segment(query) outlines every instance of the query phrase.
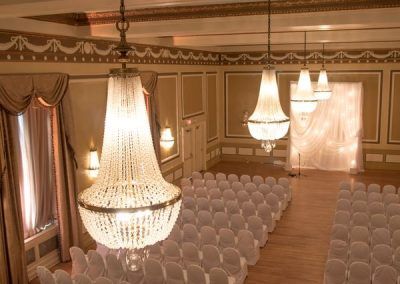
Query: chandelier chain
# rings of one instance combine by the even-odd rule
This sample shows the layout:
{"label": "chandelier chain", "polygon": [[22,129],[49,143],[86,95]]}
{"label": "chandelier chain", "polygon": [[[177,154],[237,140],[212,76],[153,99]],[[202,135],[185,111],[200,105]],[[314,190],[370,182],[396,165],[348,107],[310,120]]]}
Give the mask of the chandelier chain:
{"label": "chandelier chain", "polygon": [[304,35],[304,61],[303,63],[305,67],[306,65],[306,45],[307,37],[307,33],[305,30]]}
{"label": "chandelier chain", "polygon": [[267,39],[267,67],[270,68],[270,64],[271,58],[270,60],[271,54],[271,0],[268,0],[268,16]]}
{"label": "chandelier chain", "polygon": [[322,68],[326,67],[325,66],[325,45],[323,42],[322,47]]}

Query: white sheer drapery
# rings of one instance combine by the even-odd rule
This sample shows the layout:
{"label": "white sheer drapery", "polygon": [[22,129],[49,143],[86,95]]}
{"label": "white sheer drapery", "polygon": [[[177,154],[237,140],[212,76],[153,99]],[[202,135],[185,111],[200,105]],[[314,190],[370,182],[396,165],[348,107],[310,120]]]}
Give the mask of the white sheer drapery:
{"label": "white sheer drapery", "polygon": [[[288,164],[289,168],[298,167],[300,153],[301,167],[337,171],[344,171],[349,172],[351,168],[359,171],[363,170],[362,145],[362,102],[363,90],[362,83],[331,83],[332,91],[332,95],[330,99],[325,101],[319,101],[317,108],[313,113],[305,114],[299,114],[291,111],[290,146]],[[292,82],[290,87],[291,95],[296,91],[296,83]]]}

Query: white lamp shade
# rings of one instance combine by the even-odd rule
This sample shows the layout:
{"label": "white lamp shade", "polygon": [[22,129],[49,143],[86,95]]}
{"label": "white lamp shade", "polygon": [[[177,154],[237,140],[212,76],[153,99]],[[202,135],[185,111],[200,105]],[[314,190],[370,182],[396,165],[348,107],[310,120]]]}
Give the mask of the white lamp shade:
{"label": "white lamp shade", "polygon": [[171,128],[168,127],[164,129],[161,134],[160,143],[161,146],[166,149],[170,149],[173,147],[174,143],[174,138],[172,135],[172,133]]}
{"label": "white lamp shade", "polygon": [[319,75],[317,87],[315,91],[314,92],[316,99],[321,100],[327,100],[331,97],[332,91],[330,87],[328,82],[328,78],[327,73],[325,69],[321,69]]}
{"label": "white lamp shade", "polygon": [[78,198],[79,210],[85,227],[94,240],[112,249],[140,249],[165,239],[169,234],[178,217],[181,204],[181,192],[179,188],[165,181],[160,170],[153,146],[150,129],[140,77],[136,70],[130,69],[130,73],[124,70],[120,73],[116,72],[111,75],[108,82],[108,93],[103,146],[98,177],[93,185],[82,192]]}
{"label": "white lamp shade", "polygon": [[89,176],[93,178],[97,177],[99,168],[99,160],[97,150],[93,149],[91,149],[89,155]]}
{"label": "white lamp shade", "polygon": [[280,139],[285,136],[288,131],[289,125],[289,119],[283,111],[281,106],[276,78],[276,73],[274,69],[263,69],[258,101],[255,109],[248,120],[248,126],[250,133],[255,139],[264,141]]}
{"label": "white lamp shade", "polygon": [[309,72],[308,68],[302,68],[300,72],[297,88],[295,92],[291,98],[291,108],[294,112],[301,113],[311,113],[316,109],[318,101],[314,95],[313,91]]}

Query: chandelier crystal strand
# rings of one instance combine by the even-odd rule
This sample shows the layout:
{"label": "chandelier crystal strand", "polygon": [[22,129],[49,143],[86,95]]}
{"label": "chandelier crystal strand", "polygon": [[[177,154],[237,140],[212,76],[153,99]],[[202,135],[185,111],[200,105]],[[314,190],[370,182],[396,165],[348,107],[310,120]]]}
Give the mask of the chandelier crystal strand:
{"label": "chandelier crystal strand", "polygon": [[310,77],[309,70],[306,64],[306,31],[304,34],[304,65],[301,69],[297,86],[295,93],[291,96],[291,108],[294,112],[301,113],[311,113],[316,109],[318,101],[314,95]]}
{"label": "chandelier crystal strand", "polygon": [[139,263],[135,263],[140,257],[145,247],[167,238],[177,219],[181,205],[181,189],[165,181],[160,170],[153,146],[150,128],[142,86],[137,69],[126,68],[126,64],[129,60],[128,53],[133,50],[126,42],[125,33],[129,27],[123,15],[125,9],[123,0],[121,0],[121,20],[116,24],[121,36],[120,44],[114,50],[120,54],[119,60],[122,64],[122,69],[112,69],[108,82],[108,91],[103,146],[98,177],[93,185],[78,195],[78,207],[84,225],[94,240],[112,249],[128,249],[127,259],[131,259],[129,266],[133,269],[139,269]]}
{"label": "chandelier crystal strand", "polygon": [[327,72],[325,68],[325,54],[324,56],[325,50],[325,45],[323,42],[322,49],[322,69],[320,70],[317,87],[315,91],[314,92],[315,97],[319,100],[327,100],[331,97],[332,91],[329,85],[328,79]]}
{"label": "chandelier crystal strand", "polygon": [[253,138],[261,141],[261,146],[266,152],[270,152],[275,146],[277,140],[285,136],[288,130],[290,124],[289,119],[285,114],[282,109],[280,102],[275,70],[271,66],[270,61],[271,45],[270,40],[271,34],[271,0],[268,0],[268,31],[267,62],[267,67],[263,69],[262,76],[257,104],[254,111],[248,120],[248,125],[249,131]]}

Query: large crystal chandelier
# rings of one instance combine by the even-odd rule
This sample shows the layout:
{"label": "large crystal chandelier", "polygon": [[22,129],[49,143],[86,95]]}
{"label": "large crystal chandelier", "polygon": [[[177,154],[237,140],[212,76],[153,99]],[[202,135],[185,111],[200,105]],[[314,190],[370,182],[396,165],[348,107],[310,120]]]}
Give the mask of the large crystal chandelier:
{"label": "large crystal chandelier", "polygon": [[309,70],[306,65],[306,31],[304,34],[304,65],[301,69],[297,86],[295,93],[291,97],[291,108],[294,112],[301,113],[311,113],[316,109],[318,101],[314,95],[310,77]]}
{"label": "large crystal chandelier", "polygon": [[247,122],[250,133],[255,139],[262,141],[262,146],[266,152],[270,152],[275,147],[276,143],[275,141],[285,136],[289,127],[289,119],[282,110],[280,102],[275,70],[271,67],[270,60],[271,49],[270,45],[271,27],[271,0],[268,0],[268,34],[267,67],[263,69],[259,95],[255,110],[249,118]]}
{"label": "large crystal chandelier", "polygon": [[331,97],[332,91],[329,85],[328,81],[327,72],[325,68],[325,57],[324,53],[325,49],[325,45],[323,43],[322,54],[322,69],[320,70],[317,87],[314,91],[314,93],[315,97],[319,100],[327,100]]}
{"label": "large crystal chandelier", "polygon": [[159,167],[153,146],[142,86],[139,74],[136,69],[126,68],[126,64],[129,60],[128,53],[133,49],[127,44],[125,34],[129,27],[129,22],[124,19],[124,2],[121,0],[121,19],[117,24],[117,28],[120,32],[121,40],[115,51],[120,55],[119,59],[122,64],[122,69],[111,69],[108,85],[108,93],[103,146],[98,177],[93,185],[82,192],[78,198],[79,209],[84,225],[94,240],[112,249],[124,248],[129,249],[140,249],[164,239],[168,236],[177,219],[181,204],[181,193],[180,189],[164,180]]}

